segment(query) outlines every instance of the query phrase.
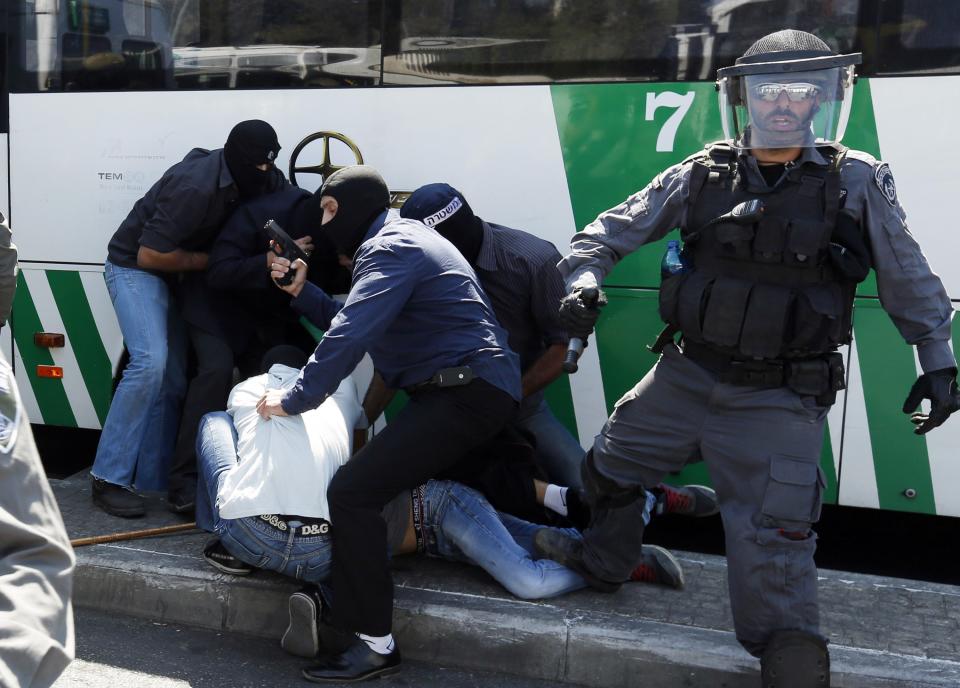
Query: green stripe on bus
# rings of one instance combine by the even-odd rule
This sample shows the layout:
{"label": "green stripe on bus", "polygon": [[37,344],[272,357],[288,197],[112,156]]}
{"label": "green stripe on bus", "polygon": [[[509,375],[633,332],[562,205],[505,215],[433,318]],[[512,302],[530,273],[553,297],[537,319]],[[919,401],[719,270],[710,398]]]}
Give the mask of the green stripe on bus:
{"label": "green stripe on bus", "polygon": [[[645,186],[661,171],[700,150],[706,142],[723,138],[714,83],[692,83],[654,83],[577,85],[552,85],[551,91],[557,128],[576,228],[580,229],[595,219],[599,212],[616,205]],[[653,288],[659,286],[659,264],[664,248],[662,241],[639,248],[624,258],[604,280],[607,285]],[[668,92],[680,95],[694,94],[692,104],[685,115],[676,107],[658,107],[651,110],[651,119],[647,120],[648,102]],[[671,129],[671,118],[683,115],[669,144],[671,151],[657,151],[657,143],[662,131]],[[567,248],[560,246],[559,251],[565,255]]]}
{"label": "green stripe on bus", "polygon": [[[857,299],[854,327],[874,463],[880,508],[932,514],[936,512],[928,454],[925,439],[914,434],[908,418],[901,410],[902,403],[917,376],[912,348],[907,346],[878,302],[874,300]],[[916,498],[908,499],[903,493],[908,487],[916,490]]]}
{"label": "green stripe on bus", "polygon": [[95,322],[79,273],[75,271],[47,270],[46,275],[82,376],[101,425],[105,422],[112,394],[112,367]]}
{"label": "green stripe on bus", "polygon": [[[881,160],[881,154],[869,81],[861,78],[854,89],[850,115],[846,131],[844,135],[843,144],[849,148],[861,150]],[[862,296],[877,296],[877,289],[875,273],[871,270],[867,278],[858,286],[857,293]]]}
{"label": "green stripe on bus", "polygon": [[35,368],[39,365],[53,365],[54,361],[49,351],[36,346],[33,341],[33,333],[44,331],[22,271],[17,276],[17,286],[12,313],[12,329],[14,338],[24,364],[27,377],[32,389],[45,424],[76,427],[77,424],[61,380],[52,378],[37,378]]}
{"label": "green stripe on bus", "polygon": [[825,490],[823,496],[823,503],[828,504],[838,504],[838,487],[831,436],[828,427],[824,434],[824,440],[821,457],[821,469],[823,470],[826,480]]}
{"label": "green stripe on bus", "polygon": [[960,319],[957,318],[955,314],[952,324],[952,339],[954,358],[960,362],[960,323]]}
{"label": "green stripe on bus", "polygon": [[[544,397],[548,405],[555,416],[567,429],[572,435],[582,441],[586,438],[579,438],[578,431],[569,378],[567,375],[563,374],[544,389]],[[587,430],[591,439],[600,428],[591,428]]]}

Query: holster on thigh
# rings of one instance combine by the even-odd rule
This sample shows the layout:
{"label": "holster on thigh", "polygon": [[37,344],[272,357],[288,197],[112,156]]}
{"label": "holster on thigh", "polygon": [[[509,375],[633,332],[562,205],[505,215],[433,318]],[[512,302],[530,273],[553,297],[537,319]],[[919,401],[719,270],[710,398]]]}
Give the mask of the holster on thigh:
{"label": "holster on thigh", "polygon": [[761,674],[763,688],[829,688],[830,684],[829,654],[826,643],[822,638],[816,635],[796,630],[780,630],[773,633],[761,658]]}
{"label": "holster on thigh", "polygon": [[587,502],[594,509],[615,509],[646,498],[646,492],[643,486],[637,485],[628,487],[624,487],[599,472],[596,467],[592,449],[587,452],[581,467],[581,475]]}

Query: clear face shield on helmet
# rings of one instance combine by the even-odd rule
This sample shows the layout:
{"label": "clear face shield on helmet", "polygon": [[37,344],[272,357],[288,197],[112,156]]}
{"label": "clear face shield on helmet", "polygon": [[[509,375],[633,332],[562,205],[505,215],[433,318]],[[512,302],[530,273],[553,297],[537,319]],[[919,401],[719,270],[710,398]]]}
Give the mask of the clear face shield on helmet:
{"label": "clear face shield on helmet", "polygon": [[848,121],[855,78],[854,65],[859,63],[860,54],[742,65],[718,70],[718,86],[721,116],[725,138],[738,149],[809,147],[841,142]]}

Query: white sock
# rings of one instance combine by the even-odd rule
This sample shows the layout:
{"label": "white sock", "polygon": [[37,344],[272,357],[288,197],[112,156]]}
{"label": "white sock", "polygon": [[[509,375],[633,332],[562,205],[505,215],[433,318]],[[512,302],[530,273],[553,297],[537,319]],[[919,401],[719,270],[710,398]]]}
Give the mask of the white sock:
{"label": "white sock", "polygon": [[544,506],[552,510],[562,516],[567,516],[568,514],[566,497],[568,488],[559,486],[554,484],[548,484],[545,491],[544,502]]}
{"label": "white sock", "polygon": [[384,655],[390,654],[395,648],[395,643],[392,634],[388,634],[384,636],[371,636],[360,633],[356,633],[357,637],[364,641],[373,651],[379,654]]}

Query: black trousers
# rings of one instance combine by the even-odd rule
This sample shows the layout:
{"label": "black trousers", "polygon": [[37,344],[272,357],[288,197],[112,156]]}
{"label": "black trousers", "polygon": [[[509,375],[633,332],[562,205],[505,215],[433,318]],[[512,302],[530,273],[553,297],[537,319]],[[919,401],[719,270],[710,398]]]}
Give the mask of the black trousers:
{"label": "black trousers", "polygon": [[423,389],[411,394],[409,402],[393,421],[337,472],[327,490],[332,528],[333,552],[332,581],[334,591],[333,614],[335,624],[345,630],[379,636],[390,634],[393,603],[393,586],[389,569],[385,523],[380,512],[389,501],[402,491],[414,488],[455,465],[472,449],[494,437],[516,413],[517,403],[505,392],[481,379],[477,379],[467,386]]}
{"label": "black trousers", "polygon": [[233,380],[234,355],[226,340],[202,330],[192,325],[188,325],[190,339],[196,358],[196,373],[189,381],[182,412],[180,425],[169,472],[168,488],[170,492],[195,490],[197,477],[196,440],[200,420],[207,412],[224,411]]}
{"label": "black trousers", "polygon": [[495,437],[471,450],[457,464],[435,477],[444,480],[452,480],[473,488],[483,494],[494,508],[532,523],[551,524],[555,521],[538,503],[534,483],[535,478],[547,482],[546,476],[537,464],[533,438],[513,423],[508,423]]}

